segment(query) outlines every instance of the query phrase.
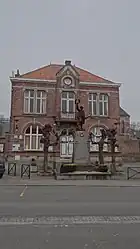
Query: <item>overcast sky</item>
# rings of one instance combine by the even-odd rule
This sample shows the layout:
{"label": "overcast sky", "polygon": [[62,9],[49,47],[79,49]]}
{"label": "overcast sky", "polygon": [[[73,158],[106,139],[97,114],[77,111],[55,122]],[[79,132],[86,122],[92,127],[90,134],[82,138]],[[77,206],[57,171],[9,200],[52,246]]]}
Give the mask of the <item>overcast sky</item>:
{"label": "overcast sky", "polygon": [[140,0],[10,0],[2,0],[0,8],[0,73],[1,77],[0,106],[0,114],[9,115],[10,101],[10,84],[9,77],[12,71],[19,68],[21,73],[31,70],[50,63],[62,63],[67,59],[71,59],[72,63],[89,70],[93,73],[97,74],[114,81],[122,83],[121,90],[121,104],[123,108],[131,114],[133,121],[140,121],[140,76],[139,78],[140,69]]}

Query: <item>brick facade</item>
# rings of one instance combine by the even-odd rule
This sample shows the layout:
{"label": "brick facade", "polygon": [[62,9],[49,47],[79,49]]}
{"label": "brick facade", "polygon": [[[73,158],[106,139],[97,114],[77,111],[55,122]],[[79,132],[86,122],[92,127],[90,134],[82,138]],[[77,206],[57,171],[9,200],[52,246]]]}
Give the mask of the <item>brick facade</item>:
{"label": "brick facade", "polygon": [[130,115],[125,111],[121,108],[120,109],[120,134],[122,135],[126,135],[130,134]]}
{"label": "brick facade", "polygon": [[[66,61],[64,65],[50,65],[36,70],[23,75],[18,74],[10,78],[11,82],[11,108],[10,127],[10,131],[8,140],[9,145],[7,150],[11,155],[15,153],[12,150],[13,143],[20,143],[20,149],[16,153],[27,156],[40,155],[42,154],[42,152],[25,150],[24,145],[24,134],[26,129],[31,125],[37,125],[40,127],[47,123],[49,123],[53,125],[55,121],[59,125],[59,129],[70,126],[75,128],[76,123],[74,118],[69,119],[68,117],[62,118],[61,113],[62,115],[62,91],[73,92],[76,98],[80,99],[80,103],[84,106],[84,108],[86,115],[89,115],[89,101],[88,101],[90,93],[103,94],[107,94],[108,98],[108,114],[100,116],[101,115],[93,115],[87,120],[84,128],[89,131],[95,126],[103,126],[107,128],[111,128],[116,121],[120,123],[120,114],[119,91],[120,84],[115,83],[104,79],[91,73],[72,65],[70,61]],[[37,91],[45,91],[46,95],[45,109],[45,113],[41,114],[33,113],[28,113],[28,114],[24,112],[24,94],[26,89]],[[66,85],[63,80],[66,77],[71,78],[72,82],[70,85]],[[59,156],[59,148],[57,148],[57,152]]]}

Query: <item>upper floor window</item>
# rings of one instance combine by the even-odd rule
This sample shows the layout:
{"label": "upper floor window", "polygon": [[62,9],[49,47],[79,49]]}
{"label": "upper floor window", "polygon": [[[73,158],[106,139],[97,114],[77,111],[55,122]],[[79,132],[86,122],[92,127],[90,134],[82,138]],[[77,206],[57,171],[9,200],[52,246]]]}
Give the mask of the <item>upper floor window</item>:
{"label": "upper floor window", "polygon": [[108,95],[106,94],[100,94],[99,97],[99,115],[102,116],[107,116],[108,114]]}
{"label": "upper floor window", "polygon": [[46,113],[46,92],[42,90],[34,90],[26,89],[24,93],[24,112],[27,113],[34,113],[41,114]]}
{"label": "upper floor window", "polygon": [[40,140],[42,136],[42,131],[40,127],[38,126],[37,126],[32,125],[28,127],[25,132],[24,139],[24,149],[27,150],[41,150],[42,152],[43,148],[43,144],[39,142],[41,141]]}
{"label": "upper floor window", "polygon": [[92,115],[97,115],[97,94],[95,93],[90,93],[89,96],[89,113]]}
{"label": "upper floor window", "polygon": [[61,112],[65,114],[66,113],[74,113],[75,111],[75,96],[74,92],[68,92],[64,91],[63,93],[62,91],[61,100]]}
{"label": "upper floor window", "polygon": [[89,106],[89,113],[93,116],[107,116],[108,114],[108,95],[106,94],[100,94],[94,93],[90,93],[89,96],[88,104]]}

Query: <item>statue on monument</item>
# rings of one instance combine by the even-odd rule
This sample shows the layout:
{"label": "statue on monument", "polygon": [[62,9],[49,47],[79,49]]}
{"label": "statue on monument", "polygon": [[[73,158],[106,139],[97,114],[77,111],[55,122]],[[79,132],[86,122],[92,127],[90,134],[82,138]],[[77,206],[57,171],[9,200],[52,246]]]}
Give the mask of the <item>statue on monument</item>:
{"label": "statue on monument", "polygon": [[85,107],[81,106],[79,107],[80,100],[78,99],[76,99],[75,102],[77,113],[77,117],[76,115],[77,121],[77,130],[82,131],[84,131],[83,125],[85,124],[85,120],[89,118],[91,116],[87,116],[86,118],[84,108]]}

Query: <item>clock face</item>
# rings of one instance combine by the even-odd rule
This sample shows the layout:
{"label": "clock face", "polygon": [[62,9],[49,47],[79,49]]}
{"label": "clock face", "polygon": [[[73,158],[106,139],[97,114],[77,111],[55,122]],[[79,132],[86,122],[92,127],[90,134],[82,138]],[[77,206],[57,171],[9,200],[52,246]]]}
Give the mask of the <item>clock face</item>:
{"label": "clock face", "polygon": [[68,77],[64,79],[64,83],[67,85],[70,85],[72,83],[72,79]]}

